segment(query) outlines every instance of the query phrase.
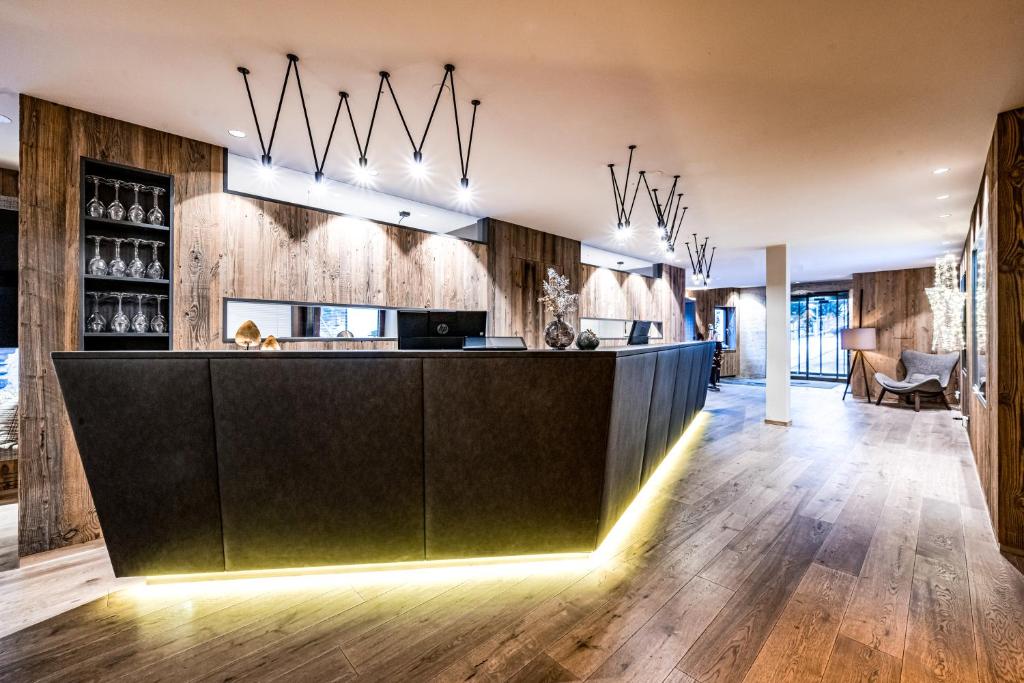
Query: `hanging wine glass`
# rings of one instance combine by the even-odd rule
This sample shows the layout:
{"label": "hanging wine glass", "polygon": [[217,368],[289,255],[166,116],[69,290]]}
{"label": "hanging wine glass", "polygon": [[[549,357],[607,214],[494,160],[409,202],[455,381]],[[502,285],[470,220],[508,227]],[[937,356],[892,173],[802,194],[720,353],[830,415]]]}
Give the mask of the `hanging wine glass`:
{"label": "hanging wine glass", "polygon": [[156,314],[150,321],[150,330],[156,333],[162,333],[166,331],[166,320],[161,311],[161,304],[162,300],[167,299],[167,295],[154,295],[153,297],[156,301]]}
{"label": "hanging wine glass", "polygon": [[94,298],[92,313],[87,320],[86,325],[87,332],[102,332],[106,327],[106,319],[99,313],[99,302],[101,297],[106,295],[106,293],[98,292],[89,292],[88,294]]}
{"label": "hanging wine glass", "polygon": [[115,314],[111,319],[110,324],[110,331],[117,333],[125,333],[130,329],[131,324],[127,315],[123,312],[122,305],[122,299],[128,293],[120,292],[111,292],[110,295],[117,298],[117,310]]}
{"label": "hanging wine glass", "polygon": [[128,218],[130,222],[137,223],[143,223],[146,215],[145,211],[139,201],[139,191],[145,186],[139,183],[125,183],[134,190],[134,200],[128,211]]}
{"label": "hanging wine glass", "polygon": [[164,243],[157,241],[151,241],[150,243],[152,247],[152,260],[147,267],[146,272],[146,277],[153,279],[163,279],[165,271],[159,259],[158,250]]}
{"label": "hanging wine glass", "polygon": [[96,275],[103,276],[108,274],[108,266],[105,260],[102,258],[100,249],[101,245],[101,241],[106,238],[96,235],[88,235],[87,238],[94,240],[95,247],[95,251],[93,256],[88,263],[87,272],[92,275]]}
{"label": "hanging wine glass", "polygon": [[98,176],[92,175],[87,175],[86,179],[94,184],[94,196],[89,201],[86,206],[86,212],[88,216],[95,218],[100,218],[104,216],[105,207],[98,197],[99,189],[99,185],[102,179]]}
{"label": "hanging wine glass", "polygon": [[123,238],[109,238],[114,242],[115,248],[114,255],[108,265],[108,274],[115,277],[125,277],[127,268],[126,264],[120,256],[120,249],[121,243],[126,240]]}
{"label": "hanging wine glass", "polygon": [[147,220],[150,224],[157,225],[163,225],[164,215],[162,211],[159,207],[159,196],[165,193],[164,189],[157,187],[150,187],[149,190],[153,196],[153,206],[148,213]]}
{"label": "hanging wine glass", "polygon": [[139,247],[143,240],[138,238],[130,238],[128,241],[132,242],[134,249],[134,254],[132,260],[128,263],[127,270],[128,276],[134,278],[144,278],[146,271],[146,267],[139,255]]}
{"label": "hanging wine glass", "polygon": [[143,311],[143,305],[142,300],[145,295],[140,293],[135,296],[137,296],[137,310],[131,320],[131,328],[137,333],[145,333],[149,326],[149,322]]}
{"label": "hanging wine glass", "polygon": [[119,180],[110,180],[109,182],[114,188],[115,198],[107,207],[107,215],[110,219],[119,221],[124,219],[125,215],[125,209],[123,205],[119,200],[119,188],[123,183]]}

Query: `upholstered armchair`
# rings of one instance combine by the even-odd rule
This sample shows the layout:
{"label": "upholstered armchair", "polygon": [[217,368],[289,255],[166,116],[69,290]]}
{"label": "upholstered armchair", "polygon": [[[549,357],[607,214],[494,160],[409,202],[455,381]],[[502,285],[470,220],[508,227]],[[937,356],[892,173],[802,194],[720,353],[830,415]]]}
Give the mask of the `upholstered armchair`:
{"label": "upholstered armchair", "polygon": [[913,396],[915,411],[920,411],[920,399],[922,395],[939,398],[948,410],[950,407],[944,393],[949,384],[952,373],[957,364],[960,354],[956,352],[944,354],[931,354],[905,349],[901,354],[901,361],[906,371],[904,380],[895,380],[882,373],[875,373],[875,380],[882,388],[875,405],[879,405],[886,392],[901,396]]}

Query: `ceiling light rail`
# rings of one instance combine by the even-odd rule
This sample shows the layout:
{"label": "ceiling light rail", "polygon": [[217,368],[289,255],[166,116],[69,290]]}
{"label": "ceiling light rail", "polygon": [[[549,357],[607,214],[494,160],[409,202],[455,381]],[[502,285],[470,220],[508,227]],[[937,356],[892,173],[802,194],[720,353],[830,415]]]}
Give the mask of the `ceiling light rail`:
{"label": "ceiling light rail", "polygon": [[460,162],[460,184],[464,191],[469,187],[469,168],[475,129],[477,109],[481,103],[477,98],[470,102],[473,107],[467,143],[464,149],[454,79],[454,64],[444,65],[444,75],[440,84],[422,135],[417,145],[390,79],[390,72],[379,71],[380,80],[365,139],[360,138],[351,107],[349,94],[343,90],[338,93],[339,97],[329,136],[322,155],[318,155],[315,144],[298,66],[299,58],[293,54],[288,54],[288,66],[279,99],[269,143],[265,143],[248,80],[249,69],[240,66],[237,70],[242,74],[262,151],[261,162],[266,167],[271,167],[271,150],[275,137],[283,101],[291,74],[294,70],[308,136],[314,161],[315,179],[318,183],[323,181],[325,164],[335,133],[341,109],[344,104],[358,153],[358,167],[365,170],[368,165],[368,151],[385,85],[395,106],[413,151],[413,162],[418,165],[422,162],[424,146],[446,85],[450,88],[451,92]]}

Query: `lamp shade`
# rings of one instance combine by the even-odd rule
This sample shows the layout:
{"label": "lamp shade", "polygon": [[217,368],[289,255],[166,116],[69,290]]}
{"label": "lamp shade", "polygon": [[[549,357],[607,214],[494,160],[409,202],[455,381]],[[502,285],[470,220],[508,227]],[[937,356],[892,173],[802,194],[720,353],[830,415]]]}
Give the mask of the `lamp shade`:
{"label": "lamp shade", "polygon": [[872,350],[876,349],[876,328],[849,328],[841,330],[841,345],[844,350]]}

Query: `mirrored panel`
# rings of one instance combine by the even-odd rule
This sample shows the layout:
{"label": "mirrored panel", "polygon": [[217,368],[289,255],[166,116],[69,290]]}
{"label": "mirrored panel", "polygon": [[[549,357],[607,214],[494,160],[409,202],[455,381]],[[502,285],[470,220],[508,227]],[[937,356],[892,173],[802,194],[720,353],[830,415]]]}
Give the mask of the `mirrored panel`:
{"label": "mirrored panel", "polygon": [[[580,318],[580,330],[590,329],[595,332],[600,339],[611,340],[618,339],[627,340],[633,320],[598,318]],[[663,339],[662,321],[652,321],[649,336],[650,340]]]}
{"label": "mirrored panel", "polygon": [[250,320],[255,323],[263,337],[272,335],[283,341],[306,340],[397,340],[397,309],[382,307],[349,304],[343,305],[225,298],[224,303],[224,342],[234,341],[234,333],[244,321]]}

